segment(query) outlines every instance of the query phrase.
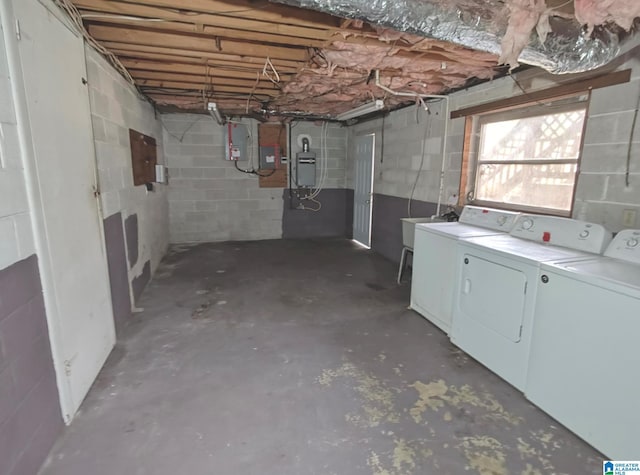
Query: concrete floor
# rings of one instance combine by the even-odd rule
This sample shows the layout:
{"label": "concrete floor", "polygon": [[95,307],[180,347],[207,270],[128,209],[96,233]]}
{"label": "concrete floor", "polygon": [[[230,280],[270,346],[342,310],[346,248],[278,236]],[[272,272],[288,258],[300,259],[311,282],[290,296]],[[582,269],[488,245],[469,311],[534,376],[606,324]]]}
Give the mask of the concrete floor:
{"label": "concrete floor", "polygon": [[380,475],[435,474],[529,475],[601,473],[602,456],[527,402],[517,391],[450,344],[445,335],[407,307],[409,286],[395,286],[395,265],[344,240],[271,241],[174,246],[143,296],[144,312],[136,314],[75,419],[54,448],[40,475],[254,475],[355,474]]}

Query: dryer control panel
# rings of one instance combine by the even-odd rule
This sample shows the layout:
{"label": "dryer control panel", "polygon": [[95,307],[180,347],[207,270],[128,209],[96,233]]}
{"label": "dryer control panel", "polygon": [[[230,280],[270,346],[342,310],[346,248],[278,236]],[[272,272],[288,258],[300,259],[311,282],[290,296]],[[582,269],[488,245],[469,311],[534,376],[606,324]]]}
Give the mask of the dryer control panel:
{"label": "dryer control panel", "polygon": [[604,254],[605,256],[640,264],[640,230],[627,229],[619,232],[607,248]]}
{"label": "dryer control panel", "polygon": [[509,232],[513,227],[520,213],[516,212],[475,206],[464,206],[458,222],[498,231]]}
{"label": "dryer control panel", "polygon": [[612,240],[612,233],[607,230],[602,225],[561,217],[540,215],[522,214],[517,220],[513,229],[510,234],[515,237],[533,241],[597,254],[601,254]]}

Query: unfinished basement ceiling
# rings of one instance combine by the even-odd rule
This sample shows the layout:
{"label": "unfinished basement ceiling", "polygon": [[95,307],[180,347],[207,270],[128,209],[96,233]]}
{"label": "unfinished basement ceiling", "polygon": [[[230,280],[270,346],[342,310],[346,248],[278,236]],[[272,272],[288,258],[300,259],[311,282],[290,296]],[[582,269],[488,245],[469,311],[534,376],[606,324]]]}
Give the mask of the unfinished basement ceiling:
{"label": "unfinished basement ceiling", "polygon": [[[609,0],[609,4],[629,3],[612,12],[590,6],[591,0],[575,0],[576,4],[562,0],[498,0],[462,0],[447,3],[446,10],[439,1],[414,0],[390,1],[344,0],[335,10],[330,0],[280,0],[294,5],[277,4],[264,0],[227,1],[223,0],[73,0],[88,33],[101,45],[115,55],[131,76],[137,87],[159,106],[189,110],[205,110],[207,102],[214,101],[226,115],[255,115],[267,110],[275,114],[331,117],[373,99],[384,99],[387,108],[418,101],[420,96],[445,93],[507,72],[507,67],[498,65],[499,61],[514,66],[522,49],[539,40],[532,32],[538,27],[538,35],[544,35],[550,17],[577,25],[576,15],[592,29],[595,24],[615,22],[628,29],[640,11],[637,0]],[[618,51],[617,37],[608,30],[605,42],[595,37],[603,31],[597,30],[587,42],[589,55],[583,60],[590,70],[613,58]],[[433,14],[428,23],[467,25],[456,34],[424,29],[425,21],[411,22],[417,12],[413,6]],[[468,22],[475,24],[477,42],[469,41]],[[380,86],[416,96],[394,96]],[[569,39],[569,44],[586,38],[586,32],[579,37]],[[558,46],[559,41],[548,41],[547,45]],[[378,85],[373,71],[379,71]],[[56,0],[61,5],[70,0]]]}

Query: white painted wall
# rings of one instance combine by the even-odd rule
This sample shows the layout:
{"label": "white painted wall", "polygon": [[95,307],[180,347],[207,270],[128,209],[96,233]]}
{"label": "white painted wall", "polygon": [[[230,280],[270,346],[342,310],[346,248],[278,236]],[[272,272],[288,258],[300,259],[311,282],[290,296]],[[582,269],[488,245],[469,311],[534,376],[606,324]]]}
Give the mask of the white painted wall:
{"label": "white painted wall", "polygon": [[35,248],[31,223],[24,176],[24,170],[19,143],[15,109],[11,89],[11,81],[5,49],[4,36],[0,34],[0,270],[35,253]]}
{"label": "white painted wall", "polygon": [[[630,186],[625,186],[624,179],[627,149],[631,132],[631,121],[640,93],[640,62],[637,48],[617,61],[619,70],[632,68],[632,81],[628,84],[593,90],[573,213],[573,217],[602,224],[614,232],[623,228],[622,215],[624,209],[634,209],[638,215],[634,227],[640,227],[640,119],[636,126],[631,156]],[[349,143],[357,134],[376,133],[376,166],[374,192],[395,197],[408,198],[418,170],[425,127],[430,128],[427,134],[425,160],[413,199],[436,203],[438,198],[440,155],[444,125],[441,104],[432,104],[430,116],[415,106],[391,113],[384,121],[384,159],[381,163],[382,131],[382,119],[363,123],[349,128]],[[505,77],[451,94],[451,110],[454,110],[523,94],[511,77]],[[448,148],[443,199],[459,192],[464,132],[464,118],[449,120]],[[531,69],[516,75],[516,79],[528,91],[557,85],[572,80],[571,76],[554,76],[537,69]],[[352,188],[352,160],[347,165],[347,185]],[[350,147],[350,157],[354,153]]]}
{"label": "white painted wall", "polygon": [[141,273],[145,262],[150,260],[152,274],[164,255],[168,246],[169,227],[167,189],[165,185],[157,184],[153,192],[147,192],[144,186],[134,186],[133,181],[129,135],[129,128],[155,138],[158,146],[157,153],[159,165],[165,163],[163,149],[162,125],[156,117],[154,108],[137,94],[136,90],[98,53],[87,45],[85,49],[90,95],[91,111],[103,217],[107,217],[117,212],[121,212],[123,221],[128,216],[134,214],[138,215],[139,237],[138,261],[129,272],[129,282]]}

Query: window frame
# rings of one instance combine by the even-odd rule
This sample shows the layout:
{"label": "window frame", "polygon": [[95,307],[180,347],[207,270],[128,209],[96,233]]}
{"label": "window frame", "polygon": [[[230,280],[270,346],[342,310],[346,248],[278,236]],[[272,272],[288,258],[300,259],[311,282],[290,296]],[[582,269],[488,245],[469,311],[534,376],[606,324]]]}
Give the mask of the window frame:
{"label": "window frame", "polygon": [[[542,102],[530,102],[517,107],[490,111],[466,117],[472,122],[465,127],[465,148],[469,147],[463,154],[463,160],[466,164],[466,175],[460,184],[464,186],[464,204],[476,205],[508,210],[568,217],[572,215],[574,206],[586,131],[588,121],[590,98],[590,92],[583,92],[570,97]],[[479,160],[479,152],[481,148],[482,130],[482,125],[503,121],[536,117],[556,113],[569,112],[583,109],[585,114],[582,129],[578,157],[574,159],[553,160],[549,159],[511,160]],[[572,164],[576,165],[573,181],[570,206],[568,210],[530,205],[478,199],[474,197],[478,182],[478,172],[480,164],[520,164],[527,165]]]}

